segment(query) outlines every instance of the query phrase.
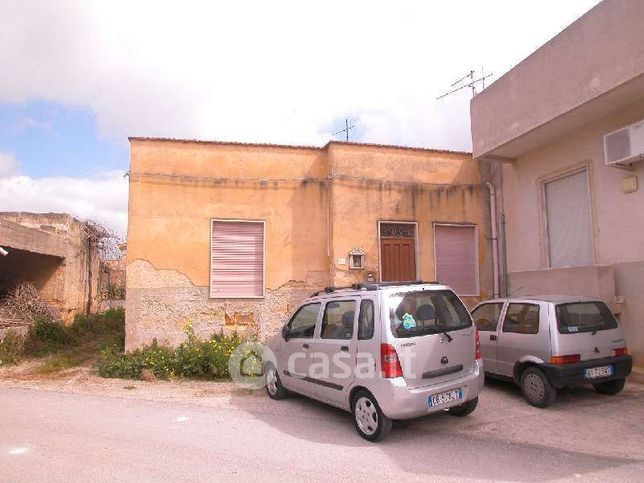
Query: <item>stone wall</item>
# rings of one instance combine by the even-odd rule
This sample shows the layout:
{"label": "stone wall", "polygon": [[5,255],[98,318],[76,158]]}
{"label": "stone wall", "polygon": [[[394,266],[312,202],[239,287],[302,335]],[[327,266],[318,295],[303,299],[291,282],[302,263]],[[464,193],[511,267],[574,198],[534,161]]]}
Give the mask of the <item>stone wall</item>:
{"label": "stone wall", "polygon": [[196,336],[207,339],[214,333],[226,333],[255,334],[262,340],[279,330],[299,303],[321,287],[307,287],[303,282],[289,282],[276,289],[267,289],[265,298],[259,300],[219,299],[210,299],[208,287],[194,285],[187,276],[177,271],[156,269],[150,262],[138,259],[128,265],[127,277],[128,289],[126,303],[126,350],[131,350],[149,343],[154,339],[163,344],[178,345],[186,339],[185,327],[188,322],[193,325]]}
{"label": "stone wall", "polygon": [[2,284],[6,290],[13,284],[23,281],[29,282],[36,286],[43,298],[58,311],[63,321],[71,322],[75,315],[95,311],[98,292],[99,260],[98,248],[88,243],[82,222],[67,214],[49,213],[4,212],[0,214],[0,245],[6,248],[10,254],[0,258],[0,274],[5,275]]}

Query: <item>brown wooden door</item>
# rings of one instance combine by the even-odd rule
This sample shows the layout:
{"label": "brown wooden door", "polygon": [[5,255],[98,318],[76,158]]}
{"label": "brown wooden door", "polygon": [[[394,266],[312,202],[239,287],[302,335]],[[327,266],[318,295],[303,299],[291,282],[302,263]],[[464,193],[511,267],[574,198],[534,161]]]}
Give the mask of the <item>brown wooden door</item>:
{"label": "brown wooden door", "polygon": [[381,243],[382,268],[381,281],[412,281],[416,279],[415,242],[413,238],[382,238]]}

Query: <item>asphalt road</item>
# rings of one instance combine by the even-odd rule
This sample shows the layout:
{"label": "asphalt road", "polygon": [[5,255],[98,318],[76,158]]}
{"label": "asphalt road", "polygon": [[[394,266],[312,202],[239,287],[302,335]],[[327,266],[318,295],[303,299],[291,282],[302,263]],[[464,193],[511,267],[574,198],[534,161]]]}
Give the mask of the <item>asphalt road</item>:
{"label": "asphalt road", "polygon": [[288,480],[436,480],[440,481],[491,480],[642,481],[644,466],[644,387],[633,386],[617,397],[600,396],[586,389],[565,393],[551,409],[539,410],[526,405],[513,385],[492,382],[483,394],[479,408],[467,419],[441,414],[395,425],[389,437],[379,444],[370,444],[357,436],[347,413],[298,397],[275,403],[261,394],[232,393],[226,403],[215,407],[0,386],[0,482],[49,481],[143,481]]}

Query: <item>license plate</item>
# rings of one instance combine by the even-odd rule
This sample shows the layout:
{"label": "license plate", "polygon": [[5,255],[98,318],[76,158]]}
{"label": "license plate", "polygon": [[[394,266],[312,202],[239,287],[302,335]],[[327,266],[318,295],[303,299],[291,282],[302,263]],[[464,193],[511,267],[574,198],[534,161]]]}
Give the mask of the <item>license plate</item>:
{"label": "license plate", "polygon": [[462,388],[451,390],[446,392],[437,394],[429,397],[428,402],[429,407],[433,407],[445,404],[450,402],[456,400],[462,399]]}
{"label": "license plate", "polygon": [[592,368],[585,369],[585,379],[593,379],[597,378],[606,377],[613,375],[613,368],[612,364],[607,366],[604,366]]}

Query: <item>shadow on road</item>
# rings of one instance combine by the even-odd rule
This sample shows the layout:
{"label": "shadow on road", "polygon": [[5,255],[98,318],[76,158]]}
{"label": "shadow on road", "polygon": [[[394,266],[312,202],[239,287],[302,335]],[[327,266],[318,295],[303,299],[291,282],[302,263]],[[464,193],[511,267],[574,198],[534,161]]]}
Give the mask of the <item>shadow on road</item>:
{"label": "shadow on road", "polygon": [[[489,423],[476,418],[476,413],[468,418],[455,418],[445,413],[434,414],[414,420],[395,422],[391,434],[382,442],[374,444],[361,439],[354,429],[351,414],[295,394],[283,401],[272,401],[262,392],[251,397],[245,392],[232,393],[231,404],[237,408],[246,411],[258,420],[291,437],[309,442],[333,445],[334,449],[328,449],[328,457],[332,459],[334,450],[343,454],[358,447],[361,461],[384,457],[402,471],[420,474],[461,478],[506,479],[517,481],[530,481],[580,476],[599,471],[617,468],[641,462],[637,459],[603,456],[549,446],[547,440],[540,444],[524,441],[511,441],[502,434],[477,434],[470,428]],[[519,387],[509,382],[488,380],[488,391],[499,393],[504,402],[520,409],[527,404],[523,399]],[[594,391],[583,388],[562,394],[562,404],[576,404],[584,400],[595,400]],[[510,426],[514,423],[510,419],[501,423]],[[258,398],[263,398],[262,404],[258,407]],[[531,407],[529,411],[539,411]]]}

